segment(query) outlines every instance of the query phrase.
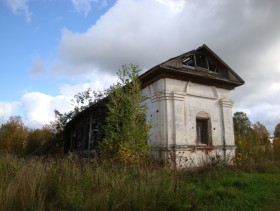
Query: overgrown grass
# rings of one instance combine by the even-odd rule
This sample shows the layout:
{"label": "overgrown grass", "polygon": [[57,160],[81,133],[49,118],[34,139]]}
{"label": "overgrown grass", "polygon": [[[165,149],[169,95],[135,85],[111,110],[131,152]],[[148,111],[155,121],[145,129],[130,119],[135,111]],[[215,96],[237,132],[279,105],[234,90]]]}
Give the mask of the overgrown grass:
{"label": "overgrown grass", "polygon": [[221,166],[210,166],[191,171],[175,171],[168,167],[149,163],[141,166],[130,166],[113,163],[106,161],[101,162],[96,160],[71,158],[43,159],[45,158],[18,159],[9,155],[1,155],[0,160],[0,210],[254,210],[265,209],[271,204],[280,201],[280,166],[250,169],[245,169]]}

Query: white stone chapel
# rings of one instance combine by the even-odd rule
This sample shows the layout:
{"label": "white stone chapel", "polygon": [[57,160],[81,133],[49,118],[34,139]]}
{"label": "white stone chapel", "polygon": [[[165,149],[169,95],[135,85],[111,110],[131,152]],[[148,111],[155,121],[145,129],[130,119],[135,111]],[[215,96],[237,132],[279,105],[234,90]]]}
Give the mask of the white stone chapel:
{"label": "white stone chapel", "polygon": [[203,165],[213,159],[220,159],[229,163],[233,162],[235,155],[235,145],[232,112],[232,108],[233,104],[231,100],[230,93],[234,88],[244,84],[244,82],[230,67],[207,46],[204,45],[196,49],[171,59],[156,66],[146,72],[140,76],[143,94],[148,98],[145,101],[148,108],[146,116],[147,120],[151,121],[152,127],[150,134],[150,143],[152,147],[153,156],[158,159],[162,159],[171,163],[179,167]]}

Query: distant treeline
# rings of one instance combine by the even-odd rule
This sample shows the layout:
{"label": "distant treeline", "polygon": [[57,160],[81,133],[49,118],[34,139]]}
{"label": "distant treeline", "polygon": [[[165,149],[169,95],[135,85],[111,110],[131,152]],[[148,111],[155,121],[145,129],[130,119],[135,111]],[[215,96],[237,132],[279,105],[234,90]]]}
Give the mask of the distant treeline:
{"label": "distant treeline", "polygon": [[[25,126],[20,116],[11,116],[8,121],[0,125],[0,151],[22,156],[29,155],[63,154],[63,138],[62,136],[63,128],[58,120],[46,125],[39,129],[31,129]],[[233,117],[235,138],[235,142],[237,147],[236,152],[236,162],[246,164],[263,162],[264,158],[267,161],[280,160],[280,123],[275,126],[274,139],[272,144],[269,139],[269,134],[265,126],[259,122],[252,124],[247,116],[245,112],[236,112]]]}

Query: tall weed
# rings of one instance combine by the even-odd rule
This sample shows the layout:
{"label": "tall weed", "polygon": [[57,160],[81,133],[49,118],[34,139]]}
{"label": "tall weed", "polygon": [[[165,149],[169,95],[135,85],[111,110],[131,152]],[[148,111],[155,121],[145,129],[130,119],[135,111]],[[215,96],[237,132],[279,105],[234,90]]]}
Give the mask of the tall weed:
{"label": "tall weed", "polygon": [[141,165],[125,165],[107,160],[84,159],[73,156],[65,158],[54,158],[50,159],[42,158],[21,159],[3,154],[0,158],[0,183],[0,210],[251,210],[256,209],[280,198],[279,194],[280,190],[279,178],[280,174],[280,168],[268,169],[262,172],[254,171],[249,172],[233,167],[209,165],[203,168],[190,171],[185,169],[178,171],[166,166],[156,164],[152,162]]}

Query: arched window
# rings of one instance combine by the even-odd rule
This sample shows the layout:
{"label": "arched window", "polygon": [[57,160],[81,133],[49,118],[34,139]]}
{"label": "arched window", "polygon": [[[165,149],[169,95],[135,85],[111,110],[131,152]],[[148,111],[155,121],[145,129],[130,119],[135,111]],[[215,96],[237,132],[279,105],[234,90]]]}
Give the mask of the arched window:
{"label": "arched window", "polygon": [[208,113],[202,111],[202,112],[197,113],[196,118],[196,124],[197,140],[197,144],[200,145],[211,145],[212,140],[211,137],[211,122],[210,117]]}

